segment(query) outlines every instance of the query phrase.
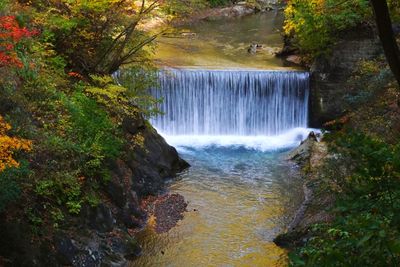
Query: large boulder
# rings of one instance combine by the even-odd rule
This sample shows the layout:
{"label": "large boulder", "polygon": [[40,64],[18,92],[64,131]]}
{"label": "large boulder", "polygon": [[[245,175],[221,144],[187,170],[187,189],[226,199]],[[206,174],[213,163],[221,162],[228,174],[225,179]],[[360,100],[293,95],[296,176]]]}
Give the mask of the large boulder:
{"label": "large boulder", "polygon": [[278,0],[256,0],[256,2],[260,10],[271,10],[278,9],[280,4]]}
{"label": "large boulder", "polygon": [[58,233],[53,242],[57,261],[58,264],[53,266],[70,266],[79,267],[84,266],[88,267],[107,266],[112,266],[116,267],[121,266],[127,266],[129,260],[138,257],[141,253],[141,249],[134,239],[124,232],[120,231],[101,235],[92,234],[72,237],[69,233],[62,232]]}
{"label": "large boulder", "polygon": [[312,155],[313,148],[314,146],[318,141],[316,134],[313,132],[311,132],[306,140],[302,141],[300,145],[291,151],[290,152],[287,157],[288,160],[296,162],[296,163],[302,167],[307,164]]}
{"label": "large boulder", "polygon": [[147,195],[154,195],[163,190],[165,178],[173,178],[176,174],[189,166],[187,162],[180,158],[175,148],[168,145],[163,137],[158,134],[155,129],[150,126],[146,126],[146,128],[140,132],[140,135],[143,139],[143,144],[136,146],[134,150],[129,150],[123,165],[119,164],[112,172],[121,174],[127,172],[126,168],[132,173],[123,176],[130,176],[131,183],[130,188],[137,193],[139,197]]}

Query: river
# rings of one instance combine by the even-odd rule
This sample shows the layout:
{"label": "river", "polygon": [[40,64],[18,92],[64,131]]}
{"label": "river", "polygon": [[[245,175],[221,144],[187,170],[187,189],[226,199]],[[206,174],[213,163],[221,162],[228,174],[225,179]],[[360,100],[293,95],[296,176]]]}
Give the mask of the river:
{"label": "river", "polygon": [[311,129],[307,129],[309,82],[307,73],[286,68],[282,61],[273,57],[267,49],[255,55],[247,55],[246,46],[254,41],[266,47],[278,47],[282,45],[278,30],[282,23],[282,15],[272,12],[226,21],[211,21],[180,28],[185,32],[195,33],[194,38],[165,38],[160,41],[159,51],[155,56],[162,65],[179,67],[166,69],[160,73],[160,87],[152,90],[152,95],[165,100],[159,107],[166,115],[153,118],[151,122],[170,144],[175,146],[182,157],[191,164],[191,168],[169,181],[168,192],[182,194],[189,203],[184,219],[168,233],[157,234],[150,226],[139,234],[138,241],[143,249],[143,254],[129,266],[285,266],[287,252],[272,242],[277,233],[284,230],[302,199],[302,188],[296,167],[284,159],[288,151],[305,139]]}

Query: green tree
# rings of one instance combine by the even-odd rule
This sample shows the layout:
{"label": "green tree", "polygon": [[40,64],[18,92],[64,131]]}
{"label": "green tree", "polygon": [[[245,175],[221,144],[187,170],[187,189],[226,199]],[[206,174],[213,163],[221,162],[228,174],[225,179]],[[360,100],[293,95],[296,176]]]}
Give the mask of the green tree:
{"label": "green tree", "polygon": [[34,7],[36,11],[34,22],[42,27],[44,39],[53,44],[57,52],[65,57],[70,68],[82,74],[110,74],[118,70],[121,65],[140,63],[147,60],[148,50],[144,49],[161,33],[150,34],[139,29],[140,23],[162,4],[162,0],[154,0],[150,1],[144,0],[139,1],[123,0],[98,0],[94,1],[78,0],[42,0],[25,2],[21,0],[23,4]]}
{"label": "green tree", "polygon": [[[311,0],[307,1],[301,0],[289,0],[285,12],[285,19],[284,30],[286,35],[292,37],[293,45],[300,49],[302,53],[313,58],[322,54],[329,53],[331,47],[335,42],[340,32],[366,23],[368,24],[373,21],[373,14],[370,2],[369,0],[346,0],[342,1],[336,0]],[[395,55],[394,48],[395,44],[390,25],[391,25],[389,13],[395,21],[400,21],[400,2],[396,0],[380,1],[375,1],[378,5],[373,7],[379,8],[377,15],[380,31],[384,36],[383,40],[385,45],[390,43],[389,47],[391,58]],[[381,31],[386,28],[385,32]]]}

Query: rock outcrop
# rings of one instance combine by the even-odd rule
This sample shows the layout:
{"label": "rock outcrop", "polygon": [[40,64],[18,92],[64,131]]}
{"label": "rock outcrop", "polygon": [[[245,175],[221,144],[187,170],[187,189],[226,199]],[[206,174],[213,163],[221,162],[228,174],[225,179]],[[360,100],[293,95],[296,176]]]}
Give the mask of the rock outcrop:
{"label": "rock outcrop", "polygon": [[154,196],[164,191],[165,179],[174,177],[179,172],[190,165],[180,158],[175,148],[169,146],[161,136],[148,124],[140,118],[126,120],[123,126],[127,134],[127,138],[133,138],[133,147],[127,148],[125,157],[117,160],[112,164],[111,175],[111,180],[105,188],[105,192],[110,202],[105,202],[93,208],[87,207],[82,213],[85,229],[85,234],[68,231],[60,233],[62,237],[56,250],[57,255],[61,255],[69,266],[99,266],[104,263],[108,266],[124,266],[128,260],[140,255],[140,247],[135,242],[134,236],[128,233],[141,228],[146,224],[147,216],[146,210],[142,209],[141,204],[142,197]]}
{"label": "rock outcrop", "polygon": [[347,110],[344,97],[352,91],[348,82],[354,72],[357,68],[360,60],[369,60],[375,58],[383,52],[378,37],[372,28],[363,27],[357,28],[342,34],[336,44],[332,47],[332,51],[331,55],[317,58],[312,65],[310,69],[311,75],[310,123],[311,127],[319,127],[326,122],[336,119],[344,115]]}
{"label": "rock outcrop", "polygon": [[310,127],[319,128],[325,123],[341,117],[347,113],[349,106],[345,104],[345,98],[354,91],[349,82],[357,69],[361,60],[372,60],[383,54],[383,50],[378,37],[373,27],[365,26],[358,27],[341,33],[337,41],[331,48],[329,54],[322,55],[315,59],[311,64],[304,62],[300,52],[297,48],[293,46],[291,38],[284,36],[284,47],[275,55],[285,59],[288,64],[301,65],[310,70],[311,74],[310,109],[309,107]]}
{"label": "rock outcrop", "polygon": [[280,8],[280,1],[278,0],[256,0],[256,2],[258,6],[258,8],[262,11],[276,10],[276,9]]}
{"label": "rock outcrop", "polygon": [[333,200],[329,195],[323,194],[318,194],[319,188],[320,175],[322,172],[322,166],[325,159],[329,156],[326,143],[318,140],[318,136],[311,132],[308,138],[298,147],[289,153],[287,159],[296,163],[301,167],[304,181],[303,190],[304,188],[304,199],[297,211],[293,216],[293,218],[287,229],[287,231],[277,236],[274,240],[276,244],[282,247],[293,247],[301,245],[308,237],[308,230],[311,225],[315,223],[327,221],[331,219],[331,215],[327,213],[326,209],[332,205]]}
{"label": "rock outcrop", "polygon": [[[40,237],[37,244],[29,238],[31,234],[31,224],[24,221],[8,223],[6,219],[0,221],[0,234],[3,240],[11,240],[14,242],[6,244],[1,243],[2,251],[6,252],[8,260],[15,266],[126,266],[128,261],[140,255],[142,250],[136,242],[134,234],[146,225],[148,217],[147,211],[142,206],[142,199],[151,196],[156,196],[165,191],[165,180],[173,177],[179,172],[186,168],[190,165],[180,158],[175,148],[169,146],[150,124],[149,124],[140,116],[124,120],[123,127],[128,143],[122,157],[110,163],[111,180],[102,187],[97,189],[102,197],[98,205],[82,207],[80,215],[66,217],[61,227],[56,228],[46,237]],[[184,206],[185,202],[181,199],[179,206]],[[0,256],[0,266],[3,260]],[[3,264],[7,266],[7,261]]]}
{"label": "rock outcrop", "polygon": [[254,14],[258,10],[253,6],[249,5],[245,2],[240,2],[237,4],[232,6],[212,9],[205,13],[201,19],[204,20],[216,20],[229,18],[242,17],[248,15]]}

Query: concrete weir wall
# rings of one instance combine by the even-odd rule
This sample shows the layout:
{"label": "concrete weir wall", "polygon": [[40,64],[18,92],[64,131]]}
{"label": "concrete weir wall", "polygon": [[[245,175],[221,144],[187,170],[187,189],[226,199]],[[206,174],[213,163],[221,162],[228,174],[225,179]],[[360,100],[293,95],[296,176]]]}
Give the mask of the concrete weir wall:
{"label": "concrete weir wall", "polygon": [[319,57],[312,65],[310,70],[311,74],[310,109],[310,127],[319,127],[326,122],[337,118],[343,115],[348,107],[345,104],[345,96],[353,91],[348,81],[361,60],[368,60],[373,58],[382,53],[381,45],[374,30],[370,28],[363,27],[344,33],[333,48],[331,54],[326,57]]}

